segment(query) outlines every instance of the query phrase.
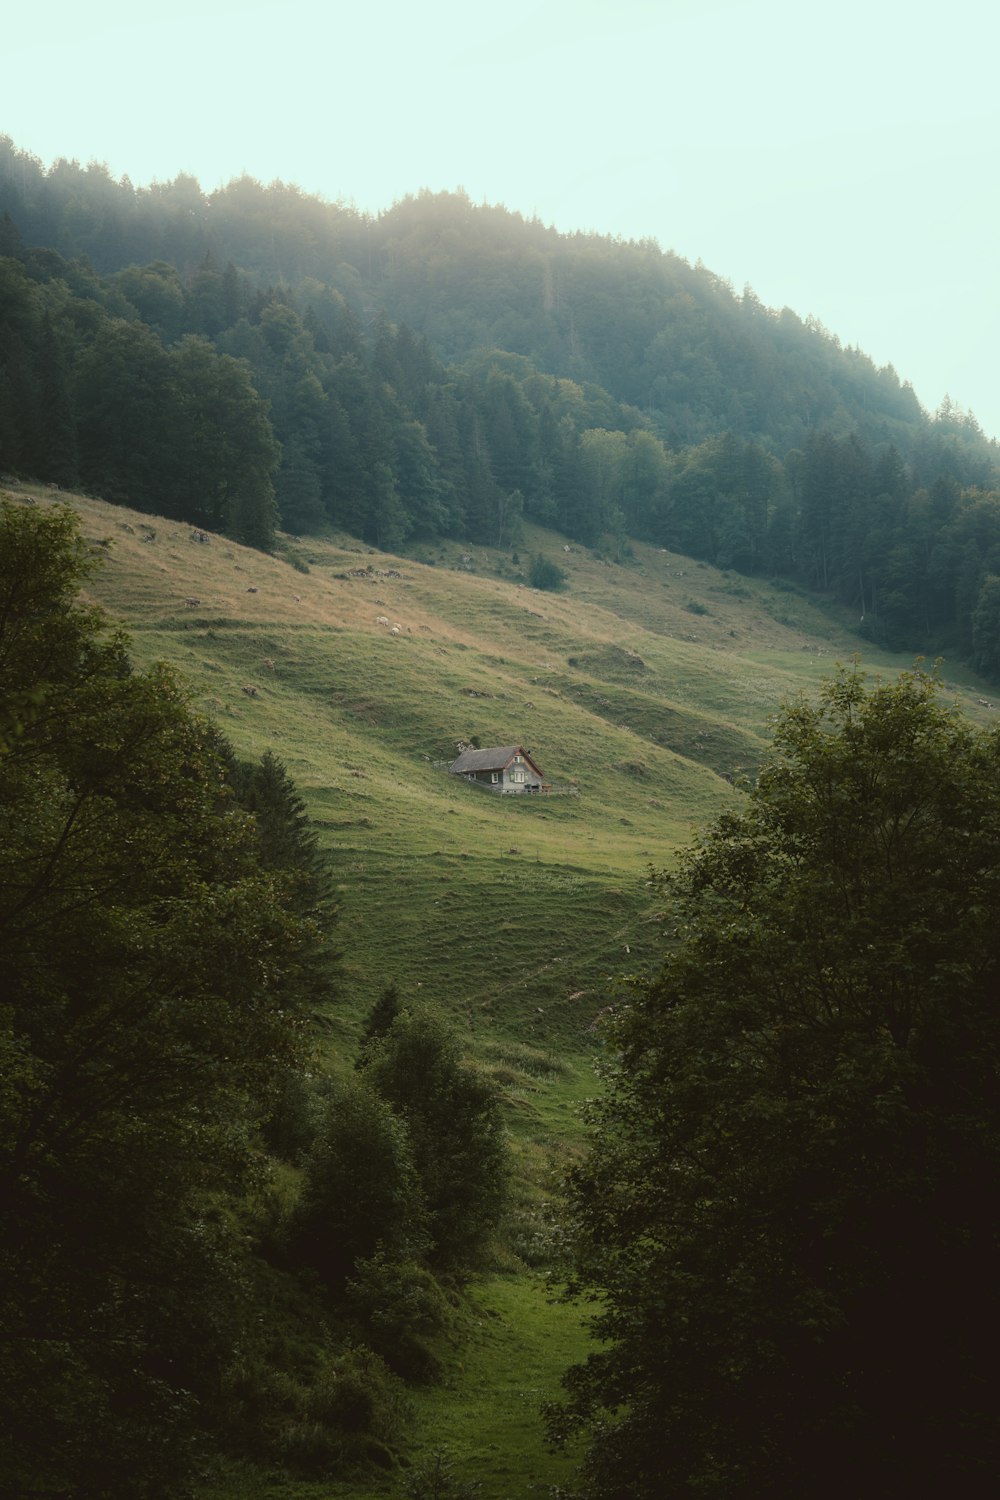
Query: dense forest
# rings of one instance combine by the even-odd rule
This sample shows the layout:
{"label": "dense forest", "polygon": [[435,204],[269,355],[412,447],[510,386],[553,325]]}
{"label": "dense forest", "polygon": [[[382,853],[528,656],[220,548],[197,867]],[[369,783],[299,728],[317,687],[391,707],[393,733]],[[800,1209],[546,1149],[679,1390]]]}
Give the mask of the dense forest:
{"label": "dense forest", "polygon": [[1000,456],[970,415],[948,404],[930,418],[898,376],[787,309],[777,312],[655,245],[560,233],[499,207],[476,206],[460,193],[409,197],[375,218],[246,176],[209,195],[190,176],[140,189],[97,166],[61,160],[48,169],[5,137],[0,149],[0,471],[80,488],[268,548],[278,527],[297,534],[335,526],[389,550],[438,536],[515,547],[522,516],[624,560],[632,536],[729,568],[789,580],[855,607],[862,633],[887,645],[965,656],[987,674],[1000,676]]}

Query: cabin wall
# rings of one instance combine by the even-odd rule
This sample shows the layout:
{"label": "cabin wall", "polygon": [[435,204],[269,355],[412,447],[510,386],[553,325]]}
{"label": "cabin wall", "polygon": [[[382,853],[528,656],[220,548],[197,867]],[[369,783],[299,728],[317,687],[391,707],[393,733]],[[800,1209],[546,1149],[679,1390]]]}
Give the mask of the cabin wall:
{"label": "cabin wall", "polygon": [[526,759],[522,758],[518,761],[512,762],[502,773],[502,790],[518,793],[527,791],[541,782],[541,777]]}
{"label": "cabin wall", "polygon": [[519,754],[503,769],[484,769],[454,773],[479,785],[498,792],[518,794],[534,791],[541,788],[542,775],[524,755]]}
{"label": "cabin wall", "polygon": [[[468,779],[500,792],[519,794],[531,790],[541,783],[541,778],[530,765],[523,763],[516,765],[512,763],[509,767],[495,773],[488,770],[471,773],[466,773]],[[519,773],[523,776],[523,780],[517,779]]]}

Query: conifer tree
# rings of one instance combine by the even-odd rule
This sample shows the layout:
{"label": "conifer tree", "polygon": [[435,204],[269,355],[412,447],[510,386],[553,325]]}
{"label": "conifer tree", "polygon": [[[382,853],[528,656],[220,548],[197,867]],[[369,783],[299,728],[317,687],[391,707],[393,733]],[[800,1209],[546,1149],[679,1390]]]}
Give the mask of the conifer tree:
{"label": "conifer tree", "polygon": [[38,360],[40,411],[45,414],[37,437],[33,468],[39,477],[67,488],[74,487],[78,477],[78,457],[75,419],[72,402],[72,384],[67,360],[47,312],[43,320]]}
{"label": "conifer tree", "polygon": [[359,1054],[356,1066],[360,1068],[365,1066],[370,1056],[372,1045],[387,1035],[402,1009],[402,1004],[397,985],[393,981],[381,991],[366,1017],[359,1044]]}

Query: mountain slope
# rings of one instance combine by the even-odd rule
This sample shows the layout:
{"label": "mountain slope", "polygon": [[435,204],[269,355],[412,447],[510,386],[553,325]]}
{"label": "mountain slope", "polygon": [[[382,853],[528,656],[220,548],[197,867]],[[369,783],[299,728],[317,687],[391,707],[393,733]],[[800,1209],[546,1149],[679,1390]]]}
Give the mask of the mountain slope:
{"label": "mountain slope", "polygon": [[[534,530],[530,543],[557,556],[568,578],[564,593],[544,593],[525,587],[508,554],[440,546],[409,558],[380,554],[345,538],[285,544],[282,556],[270,557],[182,525],[75,497],[87,534],[106,560],[92,585],[97,599],[129,626],[137,660],[167,659],[189,679],[196,705],[217,719],[240,753],[254,756],[273,746],[295,778],[335,862],[345,917],[347,971],[354,1005],[367,1003],[390,978],[503,1028],[580,1045],[606,986],[619,971],[653,959],[658,943],[645,881],[648,865],[659,864],[736,795],[730,779],[754,768],[767,749],[767,717],[782,697],[807,689],[857,646],[840,618],[795,591],[744,579],[641,545],[630,565],[613,565]],[[484,745],[517,741],[529,746],[549,781],[576,795],[495,798],[446,774],[446,765],[473,735]],[[870,660],[895,670],[907,660],[874,653]],[[52,491],[34,490],[38,503],[54,503]]]}

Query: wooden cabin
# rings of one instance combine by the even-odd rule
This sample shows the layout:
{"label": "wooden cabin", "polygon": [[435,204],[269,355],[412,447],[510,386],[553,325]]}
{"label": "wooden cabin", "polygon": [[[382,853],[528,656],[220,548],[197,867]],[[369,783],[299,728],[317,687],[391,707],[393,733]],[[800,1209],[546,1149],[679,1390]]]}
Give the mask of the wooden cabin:
{"label": "wooden cabin", "polygon": [[539,792],[544,789],[542,771],[524,746],[514,744],[509,746],[464,750],[449,767],[449,774],[458,775],[498,792],[509,793]]}

